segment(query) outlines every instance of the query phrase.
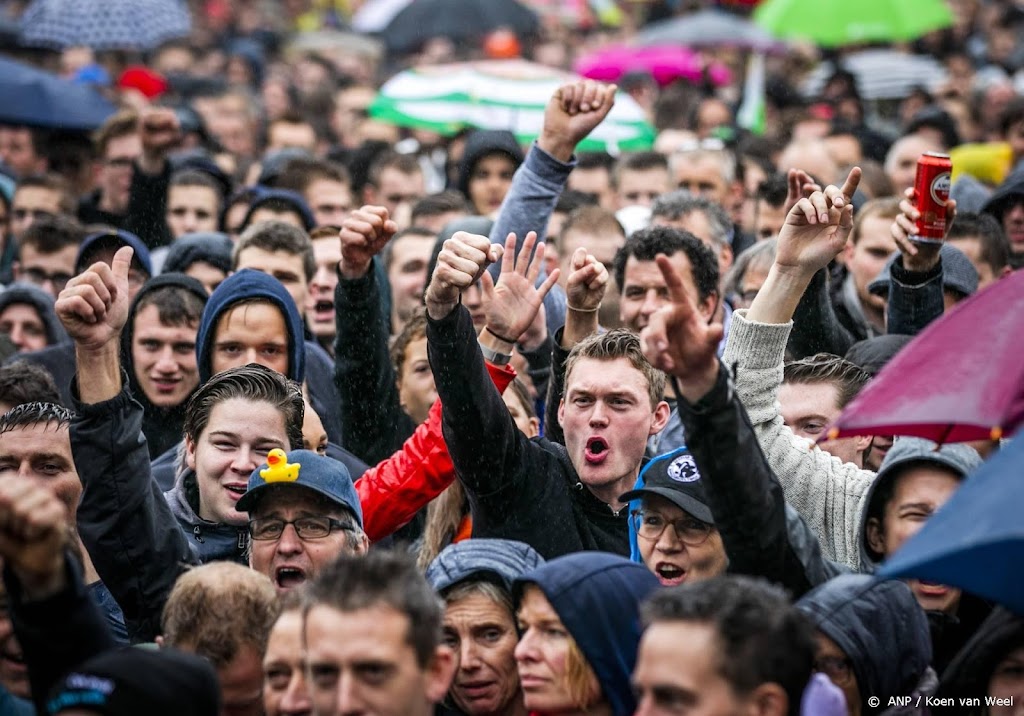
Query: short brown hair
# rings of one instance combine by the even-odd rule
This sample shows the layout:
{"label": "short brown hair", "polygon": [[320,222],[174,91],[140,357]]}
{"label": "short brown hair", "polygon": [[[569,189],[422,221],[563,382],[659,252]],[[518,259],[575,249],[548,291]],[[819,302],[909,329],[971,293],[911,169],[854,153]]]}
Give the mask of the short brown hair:
{"label": "short brown hair", "polygon": [[623,358],[627,359],[634,368],[642,373],[647,383],[652,409],[662,400],[665,388],[665,374],[649,363],[643,353],[639,337],[627,329],[619,328],[607,332],[591,335],[573,347],[565,363],[565,385],[564,392],[568,390],[569,378],[575,365],[580,359],[585,358],[607,361]]}
{"label": "short brown hair", "polygon": [[856,245],[860,241],[863,224],[868,218],[875,217],[894,219],[900,214],[899,204],[900,197],[885,197],[868,201],[858,209],[855,216],[850,238],[852,245]]}
{"label": "short brown hair", "polygon": [[298,157],[288,161],[280,175],[274,182],[275,188],[292,190],[303,195],[308,187],[315,182],[323,180],[336,182],[351,188],[351,178],[346,168],[342,165],[329,161],[303,157]]}
{"label": "short brown hair", "polygon": [[560,255],[564,249],[565,238],[570,231],[578,231],[590,234],[608,234],[612,233],[622,236],[624,242],[626,234],[622,226],[613,213],[599,206],[583,206],[571,212],[563,224],[556,244]]}
{"label": "short brown hair", "polygon": [[118,112],[107,119],[96,131],[93,136],[93,141],[97,156],[102,158],[110,142],[115,139],[135,134],[138,130],[138,113],[130,108]]}
{"label": "short brown hair", "polygon": [[44,174],[37,174],[20,179],[15,188],[14,195],[26,188],[41,188],[58,193],[60,197],[59,202],[60,212],[67,215],[74,215],[76,208],[75,198],[70,183],[62,176],[53,172]]}
{"label": "short brown hair", "polygon": [[232,267],[237,271],[240,254],[248,248],[257,248],[272,253],[279,251],[301,257],[305,279],[307,283],[311,281],[316,271],[316,264],[311,239],[304,230],[286,222],[275,220],[269,220],[249,225],[242,233],[235,245],[232,256]]}
{"label": "short brown hair", "polygon": [[819,353],[812,356],[787,363],[784,368],[784,383],[802,385],[829,384],[835,386],[838,392],[837,407],[842,409],[853,400],[870,379],[870,375],[854,363],[829,353]]}
{"label": "short brown hair", "polygon": [[73,216],[66,214],[60,214],[50,217],[42,217],[32,223],[18,238],[19,249],[29,245],[42,254],[52,254],[60,251],[70,246],[79,246],[87,235],[86,230]]}
{"label": "short brown hair", "polygon": [[275,588],[268,577],[252,569],[233,562],[214,562],[189,570],[177,580],[163,609],[162,630],[166,645],[194,653],[207,659],[218,669],[232,661],[243,647],[252,646],[262,658],[265,652],[270,630],[279,615],[280,607]]}
{"label": "short brown hair", "polygon": [[396,338],[390,350],[390,356],[397,380],[400,384],[403,378],[404,365],[410,344],[415,341],[426,337],[427,318],[424,310],[419,310],[412,315]]}

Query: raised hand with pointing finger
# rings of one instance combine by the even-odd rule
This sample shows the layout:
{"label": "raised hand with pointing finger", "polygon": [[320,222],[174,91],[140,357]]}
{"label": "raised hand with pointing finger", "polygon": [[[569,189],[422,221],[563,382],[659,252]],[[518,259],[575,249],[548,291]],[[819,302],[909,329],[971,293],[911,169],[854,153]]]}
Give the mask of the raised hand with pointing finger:
{"label": "raised hand with pointing finger", "polygon": [[110,265],[98,261],[81,274],[71,279],[56,301],[55,310],[70,337],[80,350],[100,350],[112,344],[116,346],[128,316],[129,304],[129,274],[133,253],[132,247],[122,247],[115,254]]}

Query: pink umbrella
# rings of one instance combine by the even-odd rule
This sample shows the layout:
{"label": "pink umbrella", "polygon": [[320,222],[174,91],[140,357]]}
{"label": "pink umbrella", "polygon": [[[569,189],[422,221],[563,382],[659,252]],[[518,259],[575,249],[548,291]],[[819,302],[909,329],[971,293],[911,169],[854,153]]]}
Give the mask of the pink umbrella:
{"label": "pink umbrella", "polygon": [[1024,270],[999,281],[961,304],[925,329],[887,364],[840,416],[828,434],[830,438],[857,435],[911,435],[930,439],[940,443],[995,439],[1012,434],[1024,421],[1024,307]]}
{"label": "pink umbrella", "polygon": [[[691,82],[699,82],[703,80],[705,63],[701,56],[688,48],[677,46],[659,46],[643,47],[609,46],[582,57],[576,62],[575,69],[577,73],[589,78],[609,82],[616,82],[625,74],[638,71],[650,73],[659,85],[664,86],[678,79],[684,79]],[[708,76],[717,87],[731,82],[731,74],[727,68],[716,63],[708,66]]]}

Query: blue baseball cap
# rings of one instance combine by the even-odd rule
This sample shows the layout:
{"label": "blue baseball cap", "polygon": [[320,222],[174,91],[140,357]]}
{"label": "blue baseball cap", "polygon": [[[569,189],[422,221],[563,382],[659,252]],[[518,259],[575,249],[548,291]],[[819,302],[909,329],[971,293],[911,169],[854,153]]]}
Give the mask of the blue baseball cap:
{"label": "blue baseball cap", "polygon": [[237,502],[236,509],[242,512],[251,511],[261,494],[271,487],[291,485],[300,486],[319,494],[352,512],[362,528],[363,522],[361,503],[348,470],[343,463],[307,450],[294,450],[286,453],[278,447],[268,453],[267,462],[254,470],[249,479],[246,492]]}

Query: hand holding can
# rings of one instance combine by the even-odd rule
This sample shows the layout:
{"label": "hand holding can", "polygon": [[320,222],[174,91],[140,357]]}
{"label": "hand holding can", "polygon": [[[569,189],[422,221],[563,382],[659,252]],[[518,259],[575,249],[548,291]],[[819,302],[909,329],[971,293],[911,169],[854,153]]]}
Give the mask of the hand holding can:
{"label": "hand holding can", "polygon": [[947,232],[947,210],[950,192],[952,164],[949,155],[935,152],[928,152],[921,155],[918,161],[914,192],[918,214],[915,224],[915,229],[909,238],[913,241],[922,243],[941,244]]}

